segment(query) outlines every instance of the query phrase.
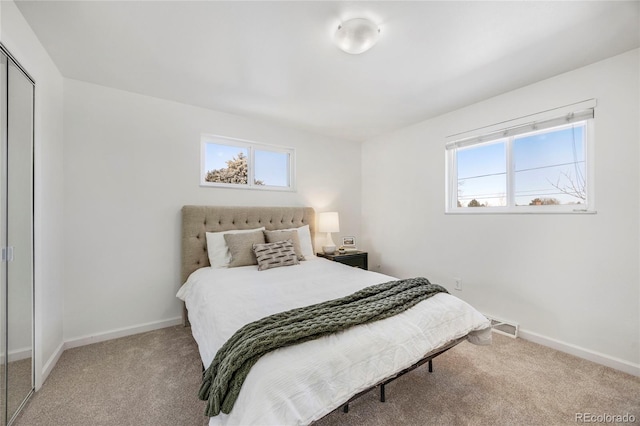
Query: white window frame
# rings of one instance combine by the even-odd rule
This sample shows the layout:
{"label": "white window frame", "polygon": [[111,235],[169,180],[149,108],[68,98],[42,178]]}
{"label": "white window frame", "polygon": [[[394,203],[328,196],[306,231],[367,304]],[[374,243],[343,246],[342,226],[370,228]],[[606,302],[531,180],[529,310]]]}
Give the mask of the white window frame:
{"label": "white window frame", "polygon": [[[593,99],[532,115],[448,137],[445,152],[445,180],[446,184],[445,197],[445,214],[594,214],[595,213],[594,174],[594,108],[597,102]],[[561,205],[515,206],[515,166],[512,153],[513,140],[525,134],[532,135],[565,128],[580,122],[585,122],[585,162],[586,202],[580,205],[566,204]],[[460,148],[500,142],[505,143],[506,165],[506,206],[468,207],[458,207],[457,149]],[[591,118],[579,118],[590,114]],[[542,129],[535,130],[539,124]]]}
{"label": "white window frame", "polygon": [[[209,187],[277,191],[296,192],[295,179],[295,148],[264,144],[246,140],[217,135],[205,134],[201,134],[201,141],[200,170],[200,187]],[[207,172],[205,161],[207,144],[211,144],[231,146],[246,149],[248,150],[247,160],[248,180],[248,184],[239,184],[215,182],[209,182],[205,181],[205,176]],[[287,170],[288,186],[260,185],[255,185],[255,150],[262,151],[266,151],[287,154],[289,159],[287,166]]]}

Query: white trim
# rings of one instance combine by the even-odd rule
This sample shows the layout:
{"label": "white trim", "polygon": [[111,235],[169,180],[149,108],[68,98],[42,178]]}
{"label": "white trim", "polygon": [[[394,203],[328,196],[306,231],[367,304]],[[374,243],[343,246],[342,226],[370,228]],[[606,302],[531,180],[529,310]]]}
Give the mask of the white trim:
{"label": "white trim", "polygon": [[14,350],[8,353],[8,362],[20,361],[21,360],[31,358],[33,357],[33,353],[32,348],[21,348],[23,349]]}
{"label": "white trim", "polygon": [[[8,362],[13,362],[33,358],[33,353],[32,348],[23,348],[11,351],[10,351],[7,358]],[[4,364],[5,360],[5,356],[2,354],[0,354],[0,363]]]}
{"label": "white trim", "polygon": [[43,367],[41,372],[39,381],[36,381],[35,391],[37,392],[42,386],[57,363],[61,356],[64,351],[64,342],[61,342],[52,355],[47,361]]}
{"label": "white trim", "polygon": [[[534,215],[557,214],[561,215],[570,214],[586,214],[588,215],[597,214],[597,210],[579,209],[553,209],[557,206],[518,206],[518,211],[509,210],[507,206],[501,207],[486,207],[478,208],[473,210],[469,208],[461,208],[453,209],[449,211],[445,211],[445,215],[464,215],[503,214],[507,215],[512,214],[536,214]],[[568,205],[562,205],[566,207]]]}
{"label": "white trim", "polygon": [[86,336],[64,341],[64,350],[68,349],[105,341],[155,330],[182,324],[182,317],[178,317],[170,319],[152,322],[130,327],[121,328],[93,335]]}
{"label": "white trim", "polygon": [[566,353],[627,373],[636,376],[640,377],[640,365],[601,353],[545,336],[527,330],[519,329],[519,335],[522,339],[536,343]]}

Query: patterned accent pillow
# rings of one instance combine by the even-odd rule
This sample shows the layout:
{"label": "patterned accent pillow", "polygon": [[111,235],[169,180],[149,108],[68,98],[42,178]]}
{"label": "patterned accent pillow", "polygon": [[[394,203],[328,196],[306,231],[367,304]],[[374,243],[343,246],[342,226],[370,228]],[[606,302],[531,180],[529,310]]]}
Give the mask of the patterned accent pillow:
{"label": "patterned accent pillow", "polygon": [[258,264],[258,271],[284,266],[289,266],[299,264],[297,256],[295,252],[293,244],[291,240],[285,240],[271,243],[259,244],[254,244],[253,248]]}

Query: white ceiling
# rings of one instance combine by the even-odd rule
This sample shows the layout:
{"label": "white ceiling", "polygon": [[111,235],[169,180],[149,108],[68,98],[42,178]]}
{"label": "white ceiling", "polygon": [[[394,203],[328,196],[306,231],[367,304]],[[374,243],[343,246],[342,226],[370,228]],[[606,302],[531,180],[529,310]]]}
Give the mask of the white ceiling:
{"label": "white ceiling", "polygon": [[[405,2],[395,1],[357,2],[131,1],[16,1],[17,5],[65,77],[231,113],[268,120],[330,136],[359,141],[436,116],[507,91],[589,64],[640,46],[640,2],[587,1],[519,2],[443,1]],[[348,55],[332,44],[332,35],[340,22],[355,17],[369,17],[381,26],[380,42],[363,55]]]}

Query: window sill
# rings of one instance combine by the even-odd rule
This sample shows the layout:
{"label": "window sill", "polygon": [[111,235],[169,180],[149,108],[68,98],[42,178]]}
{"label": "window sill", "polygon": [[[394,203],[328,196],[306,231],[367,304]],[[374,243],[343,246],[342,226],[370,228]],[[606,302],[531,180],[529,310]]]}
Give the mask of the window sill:
{"label": "window sill", "polygon": [[585,215],[593,215],[597,214],[597,210],[543,210],[545,211],[537,210],[531,210],[529,209],[520,211],[514,210],[500,210],[483,207],[480,207],[473,211],[445,211],[445,215],[506,215],[510,214],[521,215]]}
{"label": "window sill", "polygon": [[296,188],[288,187],[266,186],[256,186],[258,185],[253,186],[238,184],[214,184],[210,183],[206,184],[201,183],[199,186],[203,188],[210,188],[231,189],[248,190],[267,191],[290,192],[296,192]]}

